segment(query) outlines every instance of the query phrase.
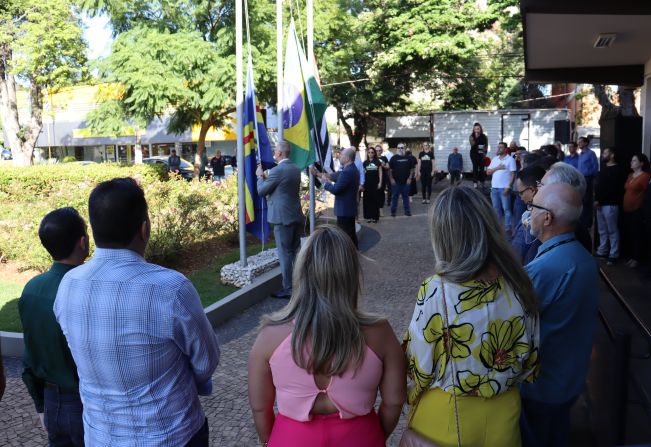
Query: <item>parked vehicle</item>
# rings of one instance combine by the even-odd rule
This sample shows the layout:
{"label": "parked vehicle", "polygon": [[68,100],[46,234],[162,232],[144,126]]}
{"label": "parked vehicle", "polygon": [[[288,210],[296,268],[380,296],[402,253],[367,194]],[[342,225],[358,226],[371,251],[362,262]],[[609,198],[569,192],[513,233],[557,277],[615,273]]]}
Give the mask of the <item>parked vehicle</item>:
{"label": "parked vehicle", "polygon": [[[180,170],[180,175],[185,179],[189,181],[192,180],[194,172],[194,166],[189,162],[181,157]],[[162,164],[168,167],[168,156],[155,156],[142,159],[144,164]]]}
{"label": "parked vehicle", "polygon": [[1,155],[1,159],[4,160],[12,160],[12,153],[10,149],[6,148],[2,148]]}

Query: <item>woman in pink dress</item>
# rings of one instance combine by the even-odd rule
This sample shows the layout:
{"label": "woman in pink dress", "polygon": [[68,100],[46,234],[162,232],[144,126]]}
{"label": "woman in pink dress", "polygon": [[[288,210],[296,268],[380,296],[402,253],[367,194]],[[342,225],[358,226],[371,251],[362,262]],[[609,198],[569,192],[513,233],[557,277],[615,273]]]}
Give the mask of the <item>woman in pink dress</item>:
{"label": "woman in pink dress", "polygon": [[[295,262],[292,296],[287,306],[278,312],[265,318],[249,358],[248,377],[249,399],[257,431],[262,445],[272,447],[327,447],[381,447],[396,426],[406,395],[404,355],[393,330],[385,319],[364,312],[357,307],[361,291],[361,269],[356,248],[344,232],[333,226],[326,225],[318,228],[304,244]],[[381,398],[377,413],[375,407],[379,390]],[[274,402],[278,402],[278,414],[274,414]]]}

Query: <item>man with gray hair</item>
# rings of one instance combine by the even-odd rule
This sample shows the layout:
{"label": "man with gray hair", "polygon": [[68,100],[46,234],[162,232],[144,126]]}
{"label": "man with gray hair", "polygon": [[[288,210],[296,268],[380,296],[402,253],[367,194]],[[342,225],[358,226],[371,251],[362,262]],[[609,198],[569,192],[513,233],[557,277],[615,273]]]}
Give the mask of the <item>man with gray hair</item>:
{"label": "man with gray hair", "polygon": [[282,275],[282,289],[271,296],[285,300],[291,296],[292,288],[292,273],[294,261],[300,246],[300,239],[304,221],[299,196],[301,177],[301,170],[289,159],[290,147],[286,141],[278,141],[274,151],[274,159],[279,163],[266,173],[259,164],[256,173],[258,178],[257,187],[259,196],[267,196],[268,212],[268,222],[274,225],[274,233]]}
{"label": "man with gray hair", "polygon": [[[574,167],[564,162],[555,162],[549,169],[541,181],[541,186],[560,183],[567,184],[573,187],[581,197],[584,197],[586,190],[586,182],[584,176]],[[592,253],[592,238],[587,227],[579,220],[575,231],[577,240],[581,243],[588,252]]]}
{"label": "man with gray hair", "polygon": [[597,318],[598,300],[599,295],[597,266],[595,261],[576,239],[575,230],[581,214],[581,195],[571,186],[564,183],[543,185],[528,206],[531,216],[531,234],[542,243],[535,258],[526,267],[539,300],[540,330],[540,373],[534,383],[522,383],[521,390],[522,402],[521,429],[524,446],[566,446],[568,441],[570,418],[570,409],[583,389],[587,375]]}

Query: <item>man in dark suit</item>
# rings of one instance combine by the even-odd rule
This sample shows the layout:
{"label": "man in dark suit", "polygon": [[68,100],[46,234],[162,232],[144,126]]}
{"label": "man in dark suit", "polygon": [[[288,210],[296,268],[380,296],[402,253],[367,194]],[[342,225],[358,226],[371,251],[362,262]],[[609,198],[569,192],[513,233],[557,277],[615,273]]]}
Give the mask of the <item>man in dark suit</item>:
{"label": "man in dark suit", "polygon": [[335,196],[335,200],[334,211],[337,218],[337,225],[350,236],[356,247],[358,247],[358,243],[355,228],[355,219],[357,211],[357,193],[359,188],[360,180],[359,172],[354,163],[355,157],[355,148],[348,148],[341,151],[340,160],[344,169],[330,176],[327,174],[320,174],[319,177],[324,183],[324,188]]}
{"label": "man in dark suit", "polygon": [[300,169],[289,159],[290,147],[286,141],[278,142],[274,151],[274,158],[279,164],[267,172],[264,172],[259,164],[256,172],[258,179],[257,185],[258,195],[267,197],[268,211],[268,222],[274,225],[274,232],[283,280],[283,286],[281,290],[272,296],[276,298],[290,298],[292,290],[292,271],[295,258],[300,246],[300,239],[304,221],[299,198],[301,175]]}

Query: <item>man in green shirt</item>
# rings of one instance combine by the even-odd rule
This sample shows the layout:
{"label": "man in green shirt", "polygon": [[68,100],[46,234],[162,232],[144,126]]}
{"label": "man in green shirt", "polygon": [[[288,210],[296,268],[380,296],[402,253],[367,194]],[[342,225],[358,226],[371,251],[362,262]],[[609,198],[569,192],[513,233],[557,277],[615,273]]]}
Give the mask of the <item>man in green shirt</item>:
{"label": "man in green shirt", "polygon": [[79,396],[77,370],[66,340],[53,312],[53,306],[61,280],[66,273],[84,262],[89,252],[89,241],[85,222],[76,210],[68,207],[55,210],[47,214],[42,221],[39,228],[39,237],[43,245],[55,261],[50,270],[35,277],[27,283],[19,300],[18,306],[24,333],[25,347],[23,357],[24,370],[22,376],[24,382],[33,400],[42,425],[48,432],[49,446],[84,446],[82,414],[82,404]]}

